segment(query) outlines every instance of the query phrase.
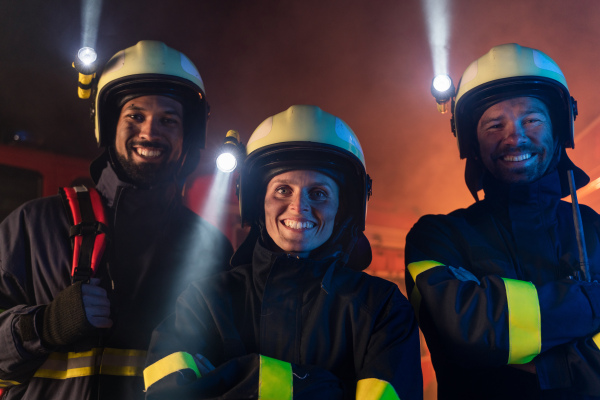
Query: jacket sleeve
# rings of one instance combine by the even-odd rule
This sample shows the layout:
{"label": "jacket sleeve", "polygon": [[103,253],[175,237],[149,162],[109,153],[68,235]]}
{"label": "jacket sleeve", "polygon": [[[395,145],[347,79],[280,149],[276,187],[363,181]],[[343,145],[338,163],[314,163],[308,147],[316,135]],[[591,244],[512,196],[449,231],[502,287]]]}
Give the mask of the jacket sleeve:
{"label": "jacket sleeve", "polygon": [[[147,399],[197,398],[208,399],[214,398],[225,399],[253,398],[274,399],[296,398],[301,399],[321,398],[342,399],[343,389],[337,378],[329,372],[320,368],[308,366],[300,366],[258,354],[247,354],[241,349],[238,337],[223,337],[222,332],[236,332],[235,327],[221,325],[233,322],[223,318],[218,319],[220,327],[212,316],[213,312],[234,312],[227,307],[217,310],[211,309],[197,283],[189,286],[178,300],[175,313],[163,321],[154,331],[149,349],[144,376]],[[205,357],[215,365],[215,369],[204,375],[200,373],[197,362],[199,355]],[[221,306],[228,304],[227,299],[222,298]]]}
{"label": "jacket sleeve", "polygon": [[[31,257],[29,246],[28,233],[25,225],[23,212],[19,209],[8,216],[0,225],[0,350],[0,387],[9,387],[23,383],[30,379],[41,364],[45,361],[49,351],[42,346],[38,332],[34,328],[33,321],[36,314],[42,306],[38,306],[26,289],[27,285],[27,266]],[[30,323],[24,324],[26,318]],[[25,326],[30,327],[24,331]]]}
{"label": "jacket sleeve", "polygon": [[406,400],[423,398],[423,381],[421,367],[420,347],[418,326],[411,305],[395,286],[393,291],[380,314],[376,319],[374,327],[369,338],[364,364],[357,374],[356,399],[399,399]]}
{"label": "jacket sleeve", "polygon": [[[231,399],[246,398],[278,399],[312,399],[317,398],[340,399],[352,398],[363,399],[399,399],[422,399],[422,378],[421,374],[418,332],[413,313],[407,301],[397,292],[378,321],[375,331],[368,340],[368,353],[358,375],[359,382],[345,382],[326,369],[315,366],[295,364],[257,354],[246,354],[244,350],[235,351],[239,344],[236,327],[226,325],[233,322],[225,318],[212,318],[214,313],[230,315],[234,311],[226,306],[228,302],[226,296],[221,297],[218,310],[203,298],[207,294],[196,284],[190,286],[178,300],[176,312],[158,326],[153,335],[144,372],[147,399],[168,399],[182,397]],[[201,374],[198,364],[198,355],[205,357],[217,367],[208,373]],[[234,293],[236,288],[227,288]]]}
{"label": "jacket sleeve", "polygon": [[600,288],[598,284],[567,280],[553,282],[537,287],[528,282],[505,278],[497,275],[476,276],[469,271],[478,271],[480,266],[470,265],[463,259],[450,230],[430,217],[423,217],[407,235],[406,253],[408,294],[433,351],[442,351],[455,362],[464,365],[496,366],[527,363],[544,351],[569,342],[576,338],[585,337],[598,331],[600,326]]}

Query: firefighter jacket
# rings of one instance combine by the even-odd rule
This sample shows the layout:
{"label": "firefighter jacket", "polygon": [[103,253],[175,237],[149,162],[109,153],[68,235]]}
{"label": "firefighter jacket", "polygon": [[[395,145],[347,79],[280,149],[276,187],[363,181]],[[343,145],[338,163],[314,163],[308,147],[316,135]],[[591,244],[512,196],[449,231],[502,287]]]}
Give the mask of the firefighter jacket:
{"label": "firefighter jacket", "polygon": [[[600,394],[600,284],[570,279],[579,267],[579,256],[571,204],[560,200],[563,195],[558,172],[554,171],[531,184],[504,184],[489,176],[484,177],[485,199],[465,209],[459,209],[447,215],[428,215],[421,218],[408,234],[406,243],[407,289],[429,347],[438,382],[439,399],[591,399]],[[600,279],[600,218],[591,208],[581,205],[585,239],[593,282]],[[536,374],[518,369],[535,367]]]}
{"label": "firefighter jacket", "polygon": [[111,241],[104,256],[109,260],[96,273],[109,295],[113,325],[111,329],[98,329],[96,335],[74,345],[50,349],[42,344],[39,335],[24,341],[19,328],[19,319],[25,315],[34,314],[44,305],[50,303],[56,295],[71,284],[72,252],[69,237],[69,223],[60,196],[55,196],[31,201],[13,212],[0,226],[0,385],[8,388],[5,399],[139,399],[144,397],[142,371],[152,331],[172,308],[178,295],[190,281],[227,266],[232,250],[230,243],[218,230],[182,205],[181,196],[176,184],[166,184],[152,189],[142,190],[120,181],[108,164],[99,179],[97,189],[103,197],[109,222]]}
{"label": "firefighter jacket", "polygon": [[[273,399],[395,399],[422,399],[422,382],[418,330],[411,306],[394,283],[339,265],[333,256],[321,259],[299,258],[267,250],[258,242],[255,247],[249,264],[237,266],[230,271],[191,285],[178,300],[176,312],[163,322],[154,332],[144,373],[148,399],[233,399],[250,398]],[[217,369],[205,374],[200,373],[194,360],[202,357],[208,359]]]}

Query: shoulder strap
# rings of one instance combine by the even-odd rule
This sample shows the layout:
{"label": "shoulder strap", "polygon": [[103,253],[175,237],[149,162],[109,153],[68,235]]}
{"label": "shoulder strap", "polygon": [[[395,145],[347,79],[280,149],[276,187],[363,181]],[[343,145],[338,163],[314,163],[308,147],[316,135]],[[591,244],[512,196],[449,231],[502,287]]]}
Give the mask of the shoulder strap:
{"label": "shoulder strap", "polygon": [[83,186],[61,188],[59,192],[72,222],[69,234],[72,242],[73,251],[72,274],[72,282],[88,281],[94,274],[101,260],[107,245],[108,237],[107,221],[101,198],[98,192],[94,188],[89,189]]}

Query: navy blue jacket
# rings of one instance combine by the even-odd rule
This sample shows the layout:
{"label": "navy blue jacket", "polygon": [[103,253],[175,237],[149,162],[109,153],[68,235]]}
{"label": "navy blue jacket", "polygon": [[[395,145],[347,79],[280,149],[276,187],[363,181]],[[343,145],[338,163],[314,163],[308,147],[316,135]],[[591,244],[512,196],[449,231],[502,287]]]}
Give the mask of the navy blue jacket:
{"label": "navy blue jacket", "polygon": [[[421,218],[408,234],[406,246],[407,288],[412,303],[418,310],[418,318],[429,347],[438,382],[439,399],[600,399],[600,336],[595,336],[600,330],[600,285],[570,279],[579,267],[579,257],[573,221],[571,204],[560,200],[561,189],[557,171],[531,184],[503,184],[487,176],[484,182],[485,199],[465,209],[457,210],[447,215],[428,215]],[[580,206],[593,281],[600,279],[600,218],[590,207]],[[525,364],[531,370],[535,364],[536,374],[523,371],[508,364]]]}
{"label": "navy blue jacket", "polygon": [[108,164],[102,172],[97,187],[104,200],[110,227],[111,242],[107,250],[108,263],[97,272],[103,287],[109,292],[113,328],[98,331],[96,335],[66,348],[46,349],[38,337],[23,342],[19,330],[19,318],[25,314],[34,314],[71,283],[70,275],[72,256],[67,215],[59,195],[32,201],[15,210],[0,226],[0,385],[9,386],[6,399],[139,399],[144,398],[142,370],[152,330],[173,308],[177,297],[190,281],[227,268],[232,249],[228,239],[214,227],[183,206],[180,193],[175,182],[150,189],[140,189],[120,181]]}
{"label": "navy blue jacket", "polygon": [[[164,321],[155,331],[149,351],[147,371],[148,399],[199,398],[229,399],[258,398],[261,388],[275,388],[275,398],[315,399],[354,399],[357,385],[372,384],[364,388],[374,399],[379,398],[373,386],[385,390],[391,400],[394,390],[402,400],[422,399],[422,383],[418,331],[411,306],[393,283],[339,265],[335,256],[318,259],[302,259],[267,250],[257,243],[250,264],[240,265],[229,271],[191,285],[178,300],[176,313]],[[194,363],[192,356],[204,355],[217,369],[205,375],[193,373]],[[161,367],[162,361],[176,357],[190,359],[179,368]],[[282,372],[275,380],[266,373],[274,364]]]}

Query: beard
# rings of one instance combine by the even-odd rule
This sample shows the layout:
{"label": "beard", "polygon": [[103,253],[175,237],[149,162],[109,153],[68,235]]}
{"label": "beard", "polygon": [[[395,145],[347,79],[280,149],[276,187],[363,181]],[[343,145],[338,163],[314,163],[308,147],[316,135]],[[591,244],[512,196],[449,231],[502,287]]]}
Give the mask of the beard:
{"label": "beard", "polygon": [[[174,181],[177,170],[177,162],[166,159],[160,163],[137,163],[132,160],[132,153],[136,151],[133,147],[135,143],[127,143],[127,157],[115,151],[117,161],[121,169],[128,181],[139,187],[148,188],[164,182]],[[163,146],[148,142],[138,143],[148,147],[160,148],[164,151],[171,151]]]}

